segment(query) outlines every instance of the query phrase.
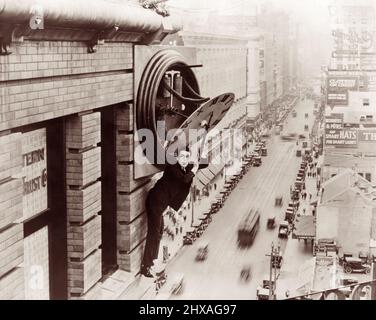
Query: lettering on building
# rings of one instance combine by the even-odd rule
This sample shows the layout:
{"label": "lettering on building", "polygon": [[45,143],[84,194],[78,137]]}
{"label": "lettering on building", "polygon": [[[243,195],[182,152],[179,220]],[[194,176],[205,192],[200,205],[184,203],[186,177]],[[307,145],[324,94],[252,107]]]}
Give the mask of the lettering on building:
{"label": "lettering on building", "polygon": [[23,193],[23,212],[24,218],[29,218],[47,209],[47,199],[48,195],[47,190],[48,186],[47,185],[47,160],[46,137],[46,129],[42,128],[34,131],[23,133],[22,138],[22,154],[23,166],[22,171]]}

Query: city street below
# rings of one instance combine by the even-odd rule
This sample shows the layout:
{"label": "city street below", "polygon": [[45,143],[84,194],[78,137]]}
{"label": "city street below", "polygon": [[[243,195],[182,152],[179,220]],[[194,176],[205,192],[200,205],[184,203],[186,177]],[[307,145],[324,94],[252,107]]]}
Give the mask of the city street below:
{"label": "city street below", "polygon": [[[180,295],[171,296],[172,299],[256,299],[256,291],[258,286],[262,285],[263,280],[269,279],[270,265],[270,255],[272,241],[276,246],[280,243],[282,253],[285,249],[287,240],[278,238],[278,224],[284,220],[284,213],[290,198],[290,186],[294,183],[301,159],[295,155],[296,149],[301,148],[301,143],[297,147],[296,140],[290,141],[282,141],[281,136],[275,135],[273,133],[267,141],[268,156],[262,158],[262,167],[252,167],[239,183],[227,200],[224,206],[214,217],[212,222],[201,237],[192,245],[183,247],[177,255],[167,264],[166,271],[168,276],[167,281],[158,296],[164,296],[164,292],[168,292],[175,274],[184,274],[184,287]],[[237,244],[237,234],[239,223],[251,208],[259,209],[261,214],[260,229],[251,247],[247,249],[240,249]],[[284,124],[283,134],[293,133],[306,135],[308,140],[308,134],[304,129],[305,124],[313,126],[313,100],[298,101],[296,108],[297,115],[294,119],[290,112]],[[195,261],[199,244],[206,240],[209,244],[209,251],[207,259],[203,261]],[[249,281],[244,281],[240,276],[241,269],[247,265],[251,265],[251,277]],[[297,251],[295,259],[297,266],[308,252],[312,255],[312,248],[310,249]],[[267,219],[272,216],[276,216],[276,228],[271,230],[266,227]],[[281,194],[283,198],[283,207],[274,207],[275,198]],[[309,118],[305,119],[304,114],[309,112]],[[149,294],[144,298],[150,298]],[[299,244],[304,247],[303,243]]]}

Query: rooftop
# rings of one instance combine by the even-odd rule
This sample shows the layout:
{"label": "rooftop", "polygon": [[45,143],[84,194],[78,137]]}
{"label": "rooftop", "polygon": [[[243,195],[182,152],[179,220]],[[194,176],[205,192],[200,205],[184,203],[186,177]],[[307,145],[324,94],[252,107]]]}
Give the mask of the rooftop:
{"label": "rooftop", "polygon": [[350,192],[358,194],[365,201],[374,206],[376,206],[376,191],[370,182],[362,177],[353,170],[351,169],[344,169],[344,170],[332,178],[327,181],[323,184],[323,190],[321,195],[320,204],[329,204],[334,202]]}

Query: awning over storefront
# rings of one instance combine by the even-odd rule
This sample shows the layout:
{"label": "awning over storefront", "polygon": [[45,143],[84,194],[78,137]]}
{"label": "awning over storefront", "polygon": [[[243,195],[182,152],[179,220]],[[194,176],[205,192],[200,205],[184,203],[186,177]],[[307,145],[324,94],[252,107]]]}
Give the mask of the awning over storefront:
{"label": "awning over storefront", "polygon": [[296,219],[295,230],[293,233],[293,238],[300,239],[314,239],[315,237],[315,221],[313,216],[301,216]]}
{"label": "awning over storefront", "polygon": [[223,164],[221,165],[212,164],[205,170],[209,170],[214,176],[215,177],[222,171],[224,166]]}
{"label": "awning over storefront", "polygon": [[196,181],[199,183],[195,186],[199,189],[203,188],[211,182],[222,170],[224,165],[210,164],[208,167],[199,171],[198,172],[196,176]]}
{"label": "awning over storefront", "polygon": [[198,190],[202,190],[205,186],[205,184],[197,177],[199,176],[196,176],[194,181],[194,185]]}
{"label": "awning over storefront", "polygon": [[203,170],[200,170],[197,174],[196,176],[198,180],[200,180],[205,187],[211,180],[211,178],[210,178],[205,174],[204,174]]}

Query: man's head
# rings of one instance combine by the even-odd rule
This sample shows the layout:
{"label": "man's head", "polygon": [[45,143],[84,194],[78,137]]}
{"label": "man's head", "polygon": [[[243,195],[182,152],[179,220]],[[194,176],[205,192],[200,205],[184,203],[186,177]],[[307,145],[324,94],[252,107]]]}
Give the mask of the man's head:
{"label": "man's head", "polygon": [[177,160],[181,167],[186,168],[189,163],[191,155],[190,151],[187,149],[185,150],[181,150],[179,153]]}

